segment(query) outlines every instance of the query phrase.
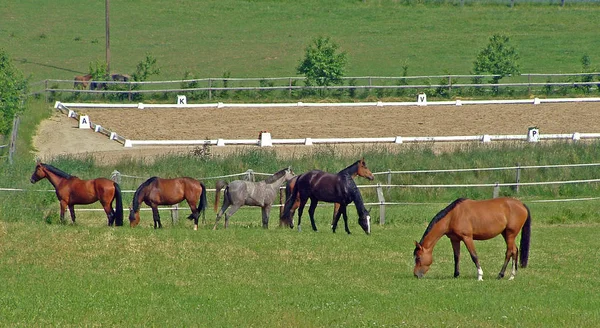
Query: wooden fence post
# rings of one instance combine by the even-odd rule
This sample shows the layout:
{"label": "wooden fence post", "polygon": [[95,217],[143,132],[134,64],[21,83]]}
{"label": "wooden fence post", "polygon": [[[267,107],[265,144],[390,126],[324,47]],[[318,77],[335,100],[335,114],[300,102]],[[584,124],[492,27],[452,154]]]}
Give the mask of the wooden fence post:
{"label": "wooden fence post", "polygon": [[378,200],[380,204],[380,225],[384,225],[385,223],[385,200],[382,188],[380,184],[378,182],[377,187],[377,192]]}
{"label": "wooden fence post", "polygon": [[254,182],[255,180],[254,173],[252,169],[248,169],[246,172],[246,180],[249,181]]}
{"label": "wooden fence post", "polygon": [[122,183],[121,182],[121,175],[119,171],[115,170],[111,173],[111,175],[110,179],[118,184]]}
{"label": "wooden fence post", "polygon": [[16,114],[15,113],[13,121],[13,125],[10,142],[9,151],[9,156],[8,154],[9,160],[9,162],[12,166],[13,162],[13,156],[16,150],[16,141],[18,133],[18,128],[20,120],[20,117]]}
{"label": "wooden fence post", "polygon": [[175,204],[171,210],[171,212],[172,224],[175,225],[178,223],[178,212],[179,204]]}

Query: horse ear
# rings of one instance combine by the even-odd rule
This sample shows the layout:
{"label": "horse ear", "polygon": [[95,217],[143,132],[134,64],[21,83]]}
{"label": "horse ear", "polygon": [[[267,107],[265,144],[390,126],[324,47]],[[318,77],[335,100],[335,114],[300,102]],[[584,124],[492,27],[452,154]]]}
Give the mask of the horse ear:
{"label": "horse ear", "polygon": [[415,241],[415,245],[419,250],[423,248],[422,247],[419,243],[420,242]]}

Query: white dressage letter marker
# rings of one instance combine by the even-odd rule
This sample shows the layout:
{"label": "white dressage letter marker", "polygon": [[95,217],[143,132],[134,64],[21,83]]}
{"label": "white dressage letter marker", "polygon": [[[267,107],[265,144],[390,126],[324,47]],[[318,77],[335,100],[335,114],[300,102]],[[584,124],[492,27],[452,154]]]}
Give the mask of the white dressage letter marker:
{"label": "white dressage letter marker", "polygon": [[260,134],[262,135],[261,136],[259,141],[259,145],[262,147],[273,147],[271,135],[269,132],[264,132]]}
{"label": "white dressage letter marker", "polygon": [[417,97],[417,105],[420,106],[427,106],[427,98],[425,93],[419,93]]}
{"label": "white dressage letter marker", "polygon": [[531,127],[528,129],[527,140],[529,142],[538,142],[539,140],[539,129],[536,127]]}
{"label": "white dressage letter marker", "polygon": [[178,95],[177,98],[177,105],[186,105],[187,103],[187,99],[185,95]]}
{"label": "white dressage letter marker", "polygon": [[90,123],[89,116],[87,115],[81,115],[79,121],[79,128],[82,129],[89,129],[91,128]]}

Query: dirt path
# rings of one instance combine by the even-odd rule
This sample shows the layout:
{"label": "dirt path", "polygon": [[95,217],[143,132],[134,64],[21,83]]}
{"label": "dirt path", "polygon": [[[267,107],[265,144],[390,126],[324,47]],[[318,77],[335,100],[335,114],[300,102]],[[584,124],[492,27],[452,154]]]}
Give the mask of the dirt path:
{"label": "dirt path", "polygon": [[[274,138],[381,137],[453,136],[491,134],[526,134],[528,127],[537,126],[542,134],[555,133],[600,133],[600,103],[556,103],[552,104],[542,104],[438,106],[360,107],[335,108],[325,107],[259,108],[137,109],[81,109],[78,113],[89,115],[91,121],[130,139],[138,140],[161,139],[248,139],[257,138],[260,130],[270,131]],[[78,130],[78,122],[58,112],[51,119],[43,121],[34,140],[34,145],[40,158],[46,160],[57,155],[72,154],[92,155],[104,162],[111,162],[123,157],[145,158],[149,160],[159,154],[190,152],[195,147],[143,147],[125,148],[120,144],[90,130]],[[305,151],[312,146],[276,146],[277,151]],[[228,147],[212,147],[213,153],[223,153],[235,149]]]}

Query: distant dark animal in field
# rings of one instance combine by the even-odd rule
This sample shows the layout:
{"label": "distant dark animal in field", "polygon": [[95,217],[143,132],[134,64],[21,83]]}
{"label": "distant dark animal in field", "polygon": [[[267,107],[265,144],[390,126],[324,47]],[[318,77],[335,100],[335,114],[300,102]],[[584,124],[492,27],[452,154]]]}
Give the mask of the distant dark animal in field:
{"label": "distant dark animal in field", "polygon": [[[105,178],[99,178],[91,180],[83,180],[77,177],[68,174],[51,165],[38,162],[30,179],[31,183],[35,183],[40,180],[46,178],[54,186],[60,205],[60,220],[64,222],[64,216],[67,206],[69,209],[72,221],[74,224],[76,219],[74,209],[74,205],[83,204],[91,204],[100,201],[108,218],[108,225],[123,226],[123,207],[120,186],[115,182]],[[116,199],[115,209],[112,208],[112,204]]]}
{"label": "distant dark animal in field", "polygon": [[201,213],[204,221],[204,215],[207,204],[206,195],[206,189],[203,183],[195,179],[188,177],[182,177],[170,179],[165,179],[157,177],[151,177],[140,185],[134,193],[132,206],[130,209],[129,219],[131,228],[137,226],[140,221],[139,211],[142,203],[144,203],[152,208],[154,224],[154,228],[162,228],[158,208],[159,205],[174,205],[186,200],[192,212],[188,219],[194,220],[194,230],[198,230],[198,219]]}
{"label": "distant dark animal in field", "polygon": [[317,231],[314,215],[318,202],[321,201],[339,204],[339,209],[334,218],[331,227],[335,233],[340,216],[344,216],[345,230],[349,235],[348,218],[346,211],[347,205],[354,202],[359,216],[359,224],[367,234],[370,234],[370,216],[369,212],[365,207],[360,192],[353,179],[354,175],[364,176],[370,180],[374,179],[373,175],[362,158],[336,174],[329,173],[318,170],[313,170],[299,175],[295,185],[290,196],[286,201],[283,213],[280,219],[280,224],[293,227],[292,214],[295,207],[298,207],[298,230],[300,230],[301,220],[305,204],[310,198],[309,216],[311,220],[312,230]]}
{"label": "distant dark animal in field", "polygon": [[[221,180],[216,183],[215,212],[218,208],[220,191],[225,186],[223,204],[216,217],[213,229],[217,228],[218,222],[222,215],[225,214],[225,228],[228,227],[230,217],[234,215],[237,210],[244,205],[261,207],[262,211],[262,225],[264,229],[268,228],[268,223],[270,214],[270,210],[282,184],[294,177],[293,171],[288,167],[277,172],[270,177],[263,181],[255,182],[240,180],[233,181],[228,184]],[[228,211],[225,211],[230,207]]]}
{"label": "distant dark animal in field", "polygon": [[[520,254],[520,267],[526,267],[528,262],[531,228],[531,216],[528,207],[518,200],[511,198],[497,198],[479,201],[461,198],[453,202],[441,211],[432,219],[419,242],[415,242],[414,256],[415,260],[414,274],[418,279],[424,276],[433,261],[432,252],[438,240],[445,235],[451,240],[455,261],[454,277],[459,277],[460,241],[465,244],[477,269],[478,275],[478,280],[483,280],[483,273],[475,249],[474,240],[485,240],[490,239],[500,234],[504,237],[507,246],[504,263],[498,275],[498,279],[503,278],[510,259],[512,258],[512,270],[510,280],[514,279],[517,269],[517,259]],[[517,249],[515,239],[521,231],[520,250]]]}
{"label": "distant dark animal in field", "polygon": [[89,85],[92,78],[92,75],[88,74],[80,76],[75,76],[74,79],[74,89],[78,89],[79,90],[83,89],[87,89]]}
{"label": "distant dark animal in field", "polygon": [[128,82],[131,80],[131,76],[127,74],[126,74],[114,73],[116,74],[111,74],[111,80],[113,81],[124,82]]}

